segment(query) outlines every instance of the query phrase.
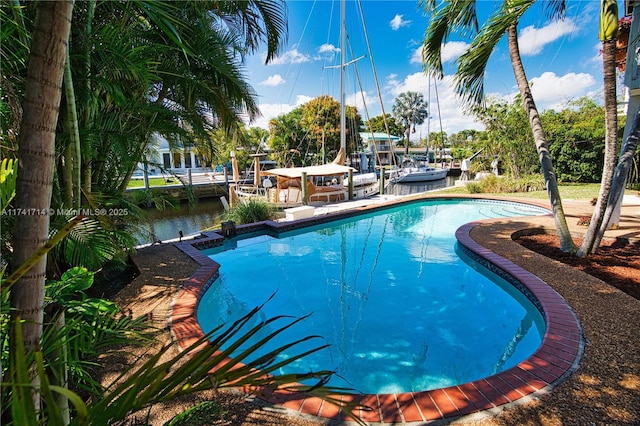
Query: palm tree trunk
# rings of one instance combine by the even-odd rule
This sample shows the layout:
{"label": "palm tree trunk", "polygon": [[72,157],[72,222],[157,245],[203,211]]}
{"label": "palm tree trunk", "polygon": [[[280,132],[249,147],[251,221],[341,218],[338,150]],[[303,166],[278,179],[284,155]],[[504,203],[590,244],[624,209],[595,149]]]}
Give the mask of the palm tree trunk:
{"label": "palm tree trunk", "polygon": [[81,144],[80,139],[75,94],[72,77],[69,51],[67,49],[64,72],[64,85],[65,97],[67,108],[67,122],[70,139],[68,153],[68,157],[65,153],[65,169],[68,168],[67,173],[71,177],[72,189],[71,199],[67,200],[69,203],[69,207],[79,209],[81,204],[81,190],[80,192],[81,174],[80,166],[81,162]]}
{"label": "palm tree trunk", "polygon": [[409,126],[405,131],[406,139],[405,144],[404,155],[407,156],[408,156],[409,150],[409,146],[410,142],[409,141],[411,131],[411,127],[409,124]]}
{"label": "palm tree trunk", "polygon": [[537,151],[539,155],[542,170],[553,214],[557,232],[560,240],[560,247],[563,252],[575,253],[577,248],[572,239],[566,220],[562,205],[556,178],[548,147],[542,125],[521,60],[517,38],[517,24],[509,26],[508,33],[508,41],[510,56],[515,76],[522,98],[524,107],[532,129]]}
{"label": "palm tree trunk", "polygon": [[588,229],[582,244],[577,254],[580,258],[596,251],[602,236],[597,235],[601,229],[606,230],[609,221],[602,223],[607,204],[616,167],[619,146],[617,130],[618,124],[617,113],[616,78],[616,65],[615,61],[616,49],[616,38],[612,39],[603,41],[603,54],[604,98],[606,124],[605,151],[603,172],[599,194]]}
{"label": "palm tree trunk", "polygon": [[[61,89],[73,2],[68,0],[51,2],[43,1],[38,3],[35,20],[28,67],[18,154],[19,170],[16,188],[15,208],[22,213],[16,219],[13,244],[13,268],[19,266],[47,241],[49,228],[48,211],[51,199],[55,161],[55,135],[61,96]],[[44,289],[47,256],[43,256],[14,286],[11,291],[12,318],[25,320],[23,331],[26,353],[38,347],[42,333]],[[36,394],[34,401],[40,400]]]}
{"label": "palm tree trunk", "polygon": [[629,171],[634,160],[640,137],[640,111],[635,116],[631,130],[622,147],[621,154],[615,171],[603,220],[599,230],[596,234],[596,238],[593,246],[598,247],[606,229],[617,207],[618,201],[623,195]]}
{"label": "palm tree trunk", "polygon": [[[86,90],[88,96],[84,120],[84,126],[87,131],[93,129],[93,125],[97,108],[97,100],[92,96],[91,73],[91,44],[87,41],[85,44],[84,59]],[[87,195],[91,193],[92,187],[92,157],[93,151],[90,138],[85,137],[82,141],[81,150],[81,188]],[[89,40],[91,39],[93,18],[96,6],[96,0],[89,0],[87,3],[87,9],[85,27],[85,37]]]}

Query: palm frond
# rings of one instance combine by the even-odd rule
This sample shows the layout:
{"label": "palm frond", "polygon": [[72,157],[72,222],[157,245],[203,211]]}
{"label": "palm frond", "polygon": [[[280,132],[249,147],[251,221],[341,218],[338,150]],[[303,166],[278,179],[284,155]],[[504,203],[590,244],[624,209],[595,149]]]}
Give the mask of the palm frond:
{"label": "palm frond", "polygon": [[423,50],[423,61],[425,69],[434,72],[436,76],[442,77],[443,73],[441,53],[443,44],[448,38],[451,32],[458,32],[462,35],[472,35],[478,32],[478,26],[476,5],[476,1],[454,0],[456,1],[447,2],[438,9],[433,1],[424,1],[420,2],[425,11],[433,14],[432,18],[426,31]]}
{"label": "palm frond", "polygon": [[555,20],[564,19],[566,12],[566,8],[567,4],[566,0],[549,0],[542,3],[550,19]]}
{"label": "palm frond", "polygon": [[[161,402],[170,400],[178,396],[203,390],[227,387],[241,387],[256,394],[269,394],[278,389],[319,397],[348,411],[356,406],[333,397],[338,393],[349,393],[348,389],[325,387],[331,371],[312,372],[279,376],[257,372],[254,367],[259,365],[268,370],[273,366],[273,356],[270,360],[260,357],[247,363],[242,363],[239,357],[228,357],[230,351],[221,349],[222,345],[238,347],[237,341],[246,342],[259,331],[286,319],[282,317],[261,321],[246,336],[242,326],[252,321],[252,317],[259,313],[261,307],[257,307],[244,317],[224,329],[218,328],[197,341],[170,361],[160,362],[164,350],[152,357],[125,379],[118,380],[109,387],[101,398],[96,398],[89,406],[89,413],[102,413],[102,424],[111,424],[122,419],[129,414]],[[293,320],[277,328],[273,333],[279,333],[296,324],[300,319]],[[265,343],[261,340],[251,346],[250,351],[256,351]],[[310,379],[315,380],[315,385],[304,385],[300,383]],[[312,353],[325,347],[321,346],[306,352]],[[242,354],[243,360],[250,355],[245,350]],[[307,339],[302,339],[286,346],[291,346]]]}
{"label": "palm frond", "polygon": [[456,91],[467,105],[479,105],[483,103],[484,97],[484,76],[487,63],[496,46],[512,25],[516,25],[522,15],[534,4],[536,0],[514,0],[504,4],[502,9],[495,12],[489,19],[474,39],[471,46],[458,60],[458,69],[454,79],[456,87]]}
{"label": "palm frond", "polygon": [[0,212],[4,212],[7,207],[15,195],[18,169],[18,161],[14,159],[4,158],[0,163]]}

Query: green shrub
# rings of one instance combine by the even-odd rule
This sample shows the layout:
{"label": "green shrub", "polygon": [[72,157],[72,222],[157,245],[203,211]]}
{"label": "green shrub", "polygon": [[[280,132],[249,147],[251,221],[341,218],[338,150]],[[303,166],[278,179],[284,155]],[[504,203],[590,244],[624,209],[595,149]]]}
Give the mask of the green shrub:
{"label": "green shrub", "polygon": [[474,194],[482,193],[483,191],[482,185],[478,182],[470,182],[466,184],[466,187],[469,193]]}
{"label": "green shrub", "polygon": [[238,224],[244,224],[258,222],[273,219],[275,216],[276,209],[272,205],[265,201],[255,198],[249,198],[248,200],[240,202],[232,207],[229,212],[225,214],[225,219],[233,221]]}
{"label": "green shrub", "polygon": [[545,190],[546,187],[543,179],[541,175],[531,175],[517,179],[513,179],[509,177],[500,177],[493,175],[485,177],[479,181],[475,181],[467,183],[466,187],[469,193],[475,194],[480,193],[513,193],[539,191]]}

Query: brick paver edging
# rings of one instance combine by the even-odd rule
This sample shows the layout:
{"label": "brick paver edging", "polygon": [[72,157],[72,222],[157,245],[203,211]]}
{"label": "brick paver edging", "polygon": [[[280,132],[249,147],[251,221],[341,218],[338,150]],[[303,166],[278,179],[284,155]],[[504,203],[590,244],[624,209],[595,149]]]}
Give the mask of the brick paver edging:
{"label": "brick paver edging", "polygon": [[[582,331],[577,317],[562,297],[538,277],[478,244],[470,236],[471,229],[479,222],[472,222],[459,228],[455,235],[462,250],[474,260],[509,281],[536,305],[544,317],[546,328],[541,345],[532,356],[513,367],[498,374],[476,381],[429,391],[388,394],[360,395],[348,398],[370,409],[356,412],[363,421],[376,423],[406,423],[451,420],[465,416],[495,413],[509,405],[527,402],[532,398],[547,392],[567,378],[577,367],[584,350]],[[217,278],[219,265],[199,250],[221,244],[225,237],[216,233],[211,233],[200,239],[175,245],[199,263],[201,267],[182,287],[174,300],[171,321],[171,332],[182,351],[204,335],[196,318],[197,307],[200,297]],[[303,414],[343,421],[350,421],[336,407],[317,398],[285,392],[277,392],[268,397],[269,402],[276,403]],[[268,228],[284,228],[289,229],[328,221],[327,216],[279,225],[271,221],[249,226],[250,231]]]}

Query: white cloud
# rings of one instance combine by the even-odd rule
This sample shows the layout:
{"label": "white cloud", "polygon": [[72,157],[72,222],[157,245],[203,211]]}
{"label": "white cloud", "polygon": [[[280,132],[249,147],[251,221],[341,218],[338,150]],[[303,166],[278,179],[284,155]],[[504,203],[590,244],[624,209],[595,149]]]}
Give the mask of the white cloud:
{"label": "white cloud", "polygon": [[[470,44],[465,42],[457,41],[448,42],[443,45],[441,52],[441,59],[443,64],[455,61],[459,57],[469,48]],[[422,53],[423,45],[415,49],[410,59],[410,63],[415,64],[422,64]]]}
{"label": "white cloud", "polygon": [[326,43],[321,45],[319,49],[318,48],[319,53],[330,53],[332,54],[340,52],[340,49],[332,44],[328,43]]}
{"label": "white cloud", "polygon": [[394,18],[389,23],[391,28],[395,31],[404,26],[410,25],[411,21],[409,20],[404,20],[403,17],[405,15],[396,14]]}
{"label": "white cloud", "polygon": [[310,55],[299,52],[297,48],[295,47],[290,50],[279,56],[273,59],[268,65],[296,64],[313,61]]}
{"label": "white cloud", "polygon": [[[470,129],[483,130],[485,125],[476,121],[474,117],[465,114],[459,97],[455,94],[453,84],[453,77],[449,75],[444,76],[442,80],[428,80],[426,75],[422,72],[406,75],[403,81],[399,81],[396,75],[388,76],[386,90],[394,96],[391,105],[397,96],[408,91],[422,93],[430,108],[431,122],[417,127],[416,132],[411,138],[416,140],[421,136],[425,138],[428,132],[432,133],[440,131],[440,121],[442,121],[442,130],[448,134],[456,133],[462,130]],[[389,113],[392,107],[388,106]]]}
{"label": "white cloud", "polygon": [[470,46],[470,44],[465,42],[458,41],[454,41],[445,43],[441,53],[442,57],[442,62],[445,63],[454,61],[464,53],[465,53]]}
{"label": "white cloud", "polygon": [[518,42],[521,56],[530,56],[539,54],[547,45],[565,36],[575,32],[579,29],[575,24],[572,19],[567,19],[562,21],[554,21],[543,27],[538,29],[533,26],[529,26],[522,29],[518,37]]}
{"label": "white cloud", "polygon": [[421,46],[414,50],[412,55],[410,59],[410,63],[413,64],[422,64],[422,52],[423,46]]}
{"label": "white cloud", "polygon": [[278,86],[283,84],[287,81],[285,80],[284,80],[280,74],[276,74],[271,76],[259,83],[257,84],[261,85],[268,86],[274,86],[272,87]]}
{"label": "white cloud", "polygon": [[537,105],[541,110],[550,109],[560,110],[564,108],[567,101],[579,98],[586,95],[597,88],[597,83],[595,79],[591,74],[583,73],[568,73],[562,76],[559,76],[552,72],[545,72],[541,75],[531,79],[531,87],[532,93]]}
{"label": "white cloud", "polygon": [[263,116],[258,117],[255,121],[249,125],[252,127],[259,127],[269,130],[269,120],[288,113],[298,106],[303,104],[314,98],[304,95],[297,95],[295,104],[273,104],[265,103],[258,106]]}

